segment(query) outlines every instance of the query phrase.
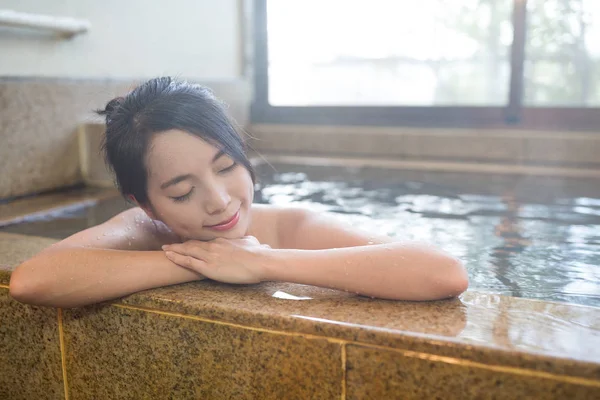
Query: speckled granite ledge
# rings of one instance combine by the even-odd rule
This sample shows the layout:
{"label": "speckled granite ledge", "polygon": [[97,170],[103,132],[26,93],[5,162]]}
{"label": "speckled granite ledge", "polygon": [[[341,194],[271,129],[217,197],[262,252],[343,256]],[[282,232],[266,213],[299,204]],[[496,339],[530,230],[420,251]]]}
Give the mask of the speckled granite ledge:
{"label": "speckled granite ledge", "polygon": [[[117,301],[80,309],[59,311],[58,324],[62,333],[64,379],[72,398],[103,398],[136,396],[140,398],[308,398],[364,399],[369,398],[597,398],[600,394],[600,309],[566,304],[535,301],[473,292],[468,292],[454,300],[424,303],[380,301],[322,288],[283,283],[237,286],[206,282],[196,282],[142,292]],[[25,306],[7,300],[10,271],[20,262],[53,242],[47,239],[0,233],[0,291],[4,326],[19,325],[18,331],[40,329],[23,322],[30,318],[47,318],[48,309]],[[8,352],[24,362],[12,362],[10,372],[0,375],[0,387],[16,383],[31,357],[29,347],[23,347],[23,355]],[[48,379],[48,372],[40,371],[39,383],[60,380],[60,373]],[[1,340],[0,354],[15,345],[10,337]]]}

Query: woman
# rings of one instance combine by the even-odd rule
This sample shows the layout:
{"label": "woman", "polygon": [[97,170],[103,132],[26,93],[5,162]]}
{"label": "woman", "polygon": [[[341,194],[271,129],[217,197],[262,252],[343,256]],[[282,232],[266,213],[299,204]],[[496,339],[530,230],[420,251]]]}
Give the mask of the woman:
{"label": "woman", "polygon": [[379,298],[405,300],[429,300],[454,297],[466,290],[468,283],[466,271],[459,261],[439,250],[427,246],[395,242],[389,237],[377,237],[340,224],[326,215],[296,208],[281,208],[268,205],[253,205],[254,172],[246,155],[243,139],[227,116],[223,106],[206,88],[166,77],[149,80],[122,98],[112,99],[101,113],[106,115],[105,159],[114,173],[121,193],[138,206],[123,212],[104,223],[73,235],[50,247],[17,267],[11,277],[10,294],[23,303],[60,307],[75,307],[117,298],[142,290],[208,278],[226,283],[249,284],[264,281],[286,281],[339,289]]}

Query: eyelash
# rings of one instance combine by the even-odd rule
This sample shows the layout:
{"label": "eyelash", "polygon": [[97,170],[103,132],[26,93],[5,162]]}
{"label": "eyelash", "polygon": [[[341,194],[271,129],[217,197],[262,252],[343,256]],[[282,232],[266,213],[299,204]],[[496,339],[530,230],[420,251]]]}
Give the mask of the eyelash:
{"label": "eyelash", "polygon": [[192,194],[195,190],[195,187],[191,187],[193,188],[186,194],[182,196],[176,197],[172,197],[172,200],[176,202],[183,202],[189,199]]}
{"label": "eyelash", "polygon": [[[180,202],[184,202],[189,199],[195,190],[195,187],[191,187],[193,188],[186,194],[182,196],[176,197],[172,197],[172,200],[179,203]],[[232,165],[221,170],[218,172],[221,174],[229,172],[235,168],[238,165],[235,161]]]}
{"label": "eyelash", "polygon": [[219,173],[226,173],[232,170],[238,165],[237,162],[235,162],[230,166],[225,168],[219,171]]}

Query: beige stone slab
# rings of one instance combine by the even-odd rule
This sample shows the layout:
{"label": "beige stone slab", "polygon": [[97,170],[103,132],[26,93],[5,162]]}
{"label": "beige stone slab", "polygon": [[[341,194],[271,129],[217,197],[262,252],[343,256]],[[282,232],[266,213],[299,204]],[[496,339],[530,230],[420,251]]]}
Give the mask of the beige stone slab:
{"label": "beige stone slab", "polygon": [[340,398],[342,385],[341,345],[323,339],[271,333],[205,322],[189,318],[108,306],[64,311],[64,324],[68,382],[72,399],[108,399],[115,398],[148,399],[329,399]]}
{"label": "beige stone slab", "polygon": [[505,135],[501,132],[493,131],[445,129],[410,129],[399,127],[366,127],[294,125],[290,126],[278,125],[256,125],[251,127],[251,132],[258,139],[254,142],[257,150],[270,151],[278,150],[289,153],[299,152],[321,154],[325,153],[370,156],[381,156],[420,159],[505,161],[503,162],[520,163],[522,156],[525,136]]}
{"label": "beige stone slab", "polygon": [[30,258],[44,249],[56,242],[56,240],[31,236],[20,235],[16,234],[0,233],[0,285],[8,285],[10,281],[10,275],[15,268],[24,261]]}
{"label": "beige stone slab", "polygon": [[101,146],[103,142],[105,133],[105,125],[100,123],[89,123],[83,124],[79,127],[79,135],[78,139],[80,143],[81,172],[85,185],[103,186],[114,187],[114,179],[112,174],[106,165],[103,154],[101,150]]}
{"label": "beige stone slab", "polygon": [[448,132],[429,132],[421,134],[404,134],[404,140],[403,155],[415,158],[428,159],[437,159],[459,161],[480,160],[488,162],[504,162],[519,165],[523,157],[524,139],[512,137],[500,137],[479,132],[460,132],[450,131]]}
{"label": "beige stone slab", "polygon": [[303,154],[321,154],[328,153],[353,155],[390,156],[398,156],[404,154],[403,136],[390,134],[385,132],[344,132],[314,130],[309,127],[301,130],[290,130],[281,132],[276,130],[252,130],[251,134],[255,139],[250,141],[251,146],[260,151],[279,152]]}
{"label": "beige stone slab", "polygon": [[526,161],[533,162],[548,162],[578,164],[600,164],[600,134],[590,135],[586,137],[571,137],[567,132],[564,135],[557,137],[532,136],[527,138],[524,157]]}
{"label": "beige stone slab", "polygon": [[77,126],[82,117],[91,114],[91,110],[98,107],[118,90],[114,85],[107,90],[102,90],[100,85],[80,85],[70,82],[1,81],[0,86],[0,135],[3,139],[3,145],[0,151],[3,172],[0,176],[0,199],[24,195],[72,185],[81,181],[77,135]]}
{"label": "beige stone slab", "polygon": [[563,376],[553,376],[549,374],[538,374],[516,368],[503,368],[493,364],[478,364],[459,359],[442,358],[416,352],[395,352],[359,346],[348,345],[346,351],[346,396],[347,400],[386,399],[501,399],[589,399],[600,398],[600,380],[584,380]]}
{"label": "beige stone slab", "polygon": [[65,398],[57,316],[57,309],[34,307],[21,304],[11,299],[6,288],[0,287],[0,399],[21,400],[40,399],[57,400]]}
{"label": "beige stone slab", "polygon": [[600,134],[596,132],[546,132],[517,130],[479,129],[419,129],[398,127],[334,126],[257,124],[249,128],[256,140],[251,142],[258,151],[270,152],[291,155],[307,155],[322,156],[327,154],[341,156],[386,157],[391,159],[464,162],[499,163],[515,166],[523,164],[535,165],[564,166],[587,168],[600,164]]}

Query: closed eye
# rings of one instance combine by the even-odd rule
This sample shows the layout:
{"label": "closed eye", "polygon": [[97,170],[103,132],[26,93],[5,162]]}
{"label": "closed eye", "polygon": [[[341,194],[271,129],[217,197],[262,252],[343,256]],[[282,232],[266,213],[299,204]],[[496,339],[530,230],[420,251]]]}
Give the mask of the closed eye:
{"label": "closed eye", "polygon": [[178,197],[171,197],[172,200],[176,202],[184,202],[189,199],[195,190],[195,187],[191,187],[193,188],[186,194]]}
{"label": "closed eye", "polygon": [[225,168],[219,171],[219,173],[226,173],[233,170],[238,164],[235,161],[233,164],[228,167]]}

